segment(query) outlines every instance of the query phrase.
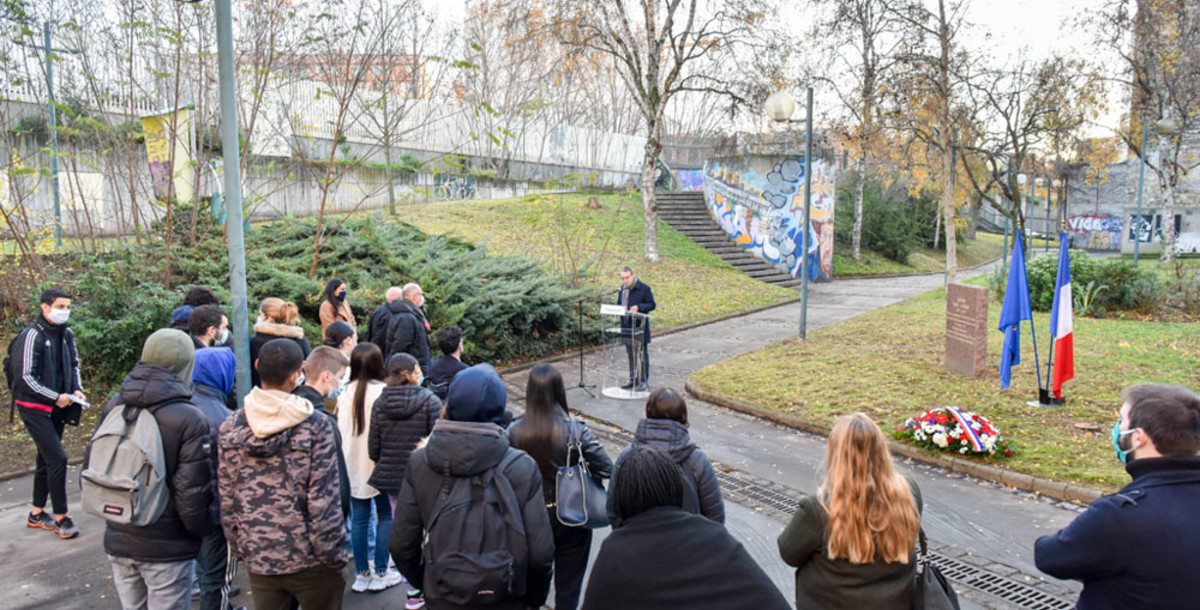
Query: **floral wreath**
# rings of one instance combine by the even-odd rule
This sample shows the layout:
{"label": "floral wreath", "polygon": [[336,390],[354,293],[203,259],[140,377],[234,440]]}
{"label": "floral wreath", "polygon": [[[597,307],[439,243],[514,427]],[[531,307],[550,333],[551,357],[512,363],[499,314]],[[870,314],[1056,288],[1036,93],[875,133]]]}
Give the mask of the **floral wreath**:
{"label": "floral wreath", "polygon": [[921,415],[906,420],[902,426],[897,428],[894,434],[895,438],[909,440],[919,446],[944,452],[951,452],[969,455],[1000,456],[1009,457],[1013,452],[1010,443],[1003,438],[997,428],[987,419],[977,414],[952,406],[942,406],[928,409]]}

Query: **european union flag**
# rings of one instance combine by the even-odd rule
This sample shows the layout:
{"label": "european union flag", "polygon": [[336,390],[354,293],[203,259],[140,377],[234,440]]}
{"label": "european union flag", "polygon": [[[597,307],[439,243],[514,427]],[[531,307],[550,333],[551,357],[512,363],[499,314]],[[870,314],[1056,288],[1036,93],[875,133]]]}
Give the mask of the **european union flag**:
{"label": "european union flag", "polygon": [[1020,363],[1020,341],[1019,336],[1021,320],[1032,320],[1032,311],[1024,257],[1022,234],[1018,230],[1014,243],[1008,280],[999,321],[999,329],[1005,333],[1000,365],[1001,383],[1002,390],[1008,388],[1011,383],[1011,367]]}

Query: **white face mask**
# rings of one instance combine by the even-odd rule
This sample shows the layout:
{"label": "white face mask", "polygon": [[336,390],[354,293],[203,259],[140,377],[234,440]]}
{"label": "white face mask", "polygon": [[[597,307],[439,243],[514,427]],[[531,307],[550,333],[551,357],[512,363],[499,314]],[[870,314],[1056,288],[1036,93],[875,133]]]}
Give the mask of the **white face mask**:
{"label": "white face mask", "polygon": [[70,314],[70,310],[51,309],[47,317],[50,322],[56,325],[60,325],[64,324],[68,321]]}
{"label": "white face mask", "polygon": [[227,343],[230,334],[228,330],[226,329],[219,334],[214,340],[213,346],[219,346],[224,345]]}

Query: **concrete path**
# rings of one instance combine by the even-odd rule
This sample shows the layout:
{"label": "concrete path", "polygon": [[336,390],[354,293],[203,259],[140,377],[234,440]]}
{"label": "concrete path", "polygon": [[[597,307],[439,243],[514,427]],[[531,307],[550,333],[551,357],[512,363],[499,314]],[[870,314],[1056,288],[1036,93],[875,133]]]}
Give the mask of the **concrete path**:
{"label": "concrete path", "polygon": [[[937,468],[904,460],[899,467],[919,482],[925,501],[924,526],[932,544],[944,555],[1034,587],[1053,597],[1075,599],[1079,586],[1043,577],[1033,565],[1032,544],[1037,537],[1064,527],[1078,514],[1080,507],[1012,490]],[[824,438],[788,429],[689,398],[689,418],[692,439],[716,462],[756,480],[804,493],[815,492],[826,447]],[[682,387],[689,375],[698,369],[797,335],[799,305],[789,304],[737,318],[655,338],[650,346],[652,386]],[[812,285],[807,321],[810,329],[844,320],[942,286],[942,275],[852,280]],[[595,353],[584,357],[585,383],[598,385],[596,399],[579,389],[568,391],[570,406],[599,421],[626,432],[633,431],[644,412],[644,401],[622,401],[599,395],[602,387],[619,384],[626,371],[624,350],[614,354]],[[729,524],[790,599],[793,573],[778,559],[775,540],[790,514],[764,518],[761,510],[747,511],[736,508],[730,512]],[[967,588],[965,606],[995,608],[1029,607]],[[575,358],[556,363],[569,387],[579,382],[579,360]],[[520,402],[527,370],[508,376],[511,402]],[[975,274],[991,273],[990,267],[976,270]],[[670,307],[670,303],[659,303],[659,309]]]}
{"label": "concrete path", "polygon": [[[934,549],[964,571],[974,570],[1001,588],[1019,583],[1053,600],[1047,605],[1013,602],[1020,597],[993,595],[978,588],[959,586],[966,608],[1061,607],[1076,595],[1079,586],[1041,578],[1032,563],[1032,544],[1036,537],[1067,525],[1080,510],[1077,506],[1055,502],[921,464],[901,463],[902,471],[919,481],[925,500],[925,527]],[[693,400],[688,401],[692,437],[711,459],[729,471],[723,480],[746,484],[740,493],[727,489],[728,530],[742,542],[790,600],[792,596],[792,571],[778,559],[774,541],[790,514],[776,500],[815,491],[825,450],[825,440]],[[7,569],[0,570],[0,589],[8,592],[0,608],[119,608],[102,548],[103,522],[77,510],[73,515],[83,533],[77,540],[61,541],[48,532],[23,527],[31,483],[30,476],[0,484],[0,526],[9,533],[0,538],[0,554]],[[699,368],[797,334],[798,305],[793,304],[656,338],[650,346],[652,384],[682,388],[687,377]],[[810,329],[836,322],[942,286],[941,275],[848,281],[812,285],[808,319]],[[596,420],[592,426],[615,454],[642,415],[643,402],[590,397],[580,389],[569,391],[570,405]],[[347,594],[347,608],[397,608],[404,602],[400,590],[375,594]],[[585,378],[588,384],[601,383],[606,364],[603,351],[585,357]],[[507,375],[513,411],[521,411],[526,371]],[[556,362],[570,387],[579,381],[578,358]],[[77,469],[68,475],[72,506],[78,506]],[[597,553],[605,532],[599,531],[592,551]],[[234,601],[251,606],[245,593]]]}

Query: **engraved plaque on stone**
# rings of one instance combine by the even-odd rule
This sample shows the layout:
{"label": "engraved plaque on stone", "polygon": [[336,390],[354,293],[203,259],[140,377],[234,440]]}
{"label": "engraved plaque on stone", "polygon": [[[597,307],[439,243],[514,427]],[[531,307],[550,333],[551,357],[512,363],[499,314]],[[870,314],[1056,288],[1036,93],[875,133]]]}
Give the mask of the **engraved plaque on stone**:
{"label": "engraved plaque on stone", "polygon": [[983,287],[953,283],[947,288],[945,355],[945,367],[971,378],[980,378],[986,370],[987,326],[988,318],[988,290]]}

